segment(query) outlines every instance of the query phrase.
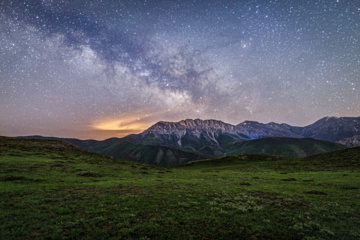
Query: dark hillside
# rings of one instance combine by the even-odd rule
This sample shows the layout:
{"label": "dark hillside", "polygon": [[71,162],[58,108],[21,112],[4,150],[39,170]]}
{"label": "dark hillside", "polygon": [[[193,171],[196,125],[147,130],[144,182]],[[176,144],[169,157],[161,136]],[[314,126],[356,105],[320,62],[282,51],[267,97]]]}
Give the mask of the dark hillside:
{"label": "dark hillside", "polygon": [[345,146],[340,144],[319,140],[308,138],[265,138],[248,141],[237,143],[230,147],[226,153],[226,155],[238,154],[245,153],[260,153],[265,154],[286,156],[293,157],[303,157],[316,154],[338,150],[346,148]]}

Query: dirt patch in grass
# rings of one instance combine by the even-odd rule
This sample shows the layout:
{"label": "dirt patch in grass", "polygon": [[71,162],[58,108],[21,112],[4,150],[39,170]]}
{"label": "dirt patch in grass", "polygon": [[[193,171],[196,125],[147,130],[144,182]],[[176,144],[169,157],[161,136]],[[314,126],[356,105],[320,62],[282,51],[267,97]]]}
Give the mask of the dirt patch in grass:
{"label": "dirt patch in grass", "polygon": [[245,186],[250,186],[252,184],[248,182],[242,182],[238,184]]}
{"label": "dirt patch in grass", "polygon": [[22,154],[12,153],[9,153],[8,156],[21,157],[26,157]]}
{"label": "dirt patch in grass", "polygon": [[22,176],[18,176],[8,175],[7,176],[1,177],[0,180],[3,181],[25,181],[29,179],[27,178]]}
{"label": "dirt patch in grass", "polygon": [[302,202],[300,197],[300,199],[294,199],[290,198],[286,199],[282,197],[279,194],[266,192],[254,192],[253,191],[252,196],[262,200],[260,201],[271,206],[275,208],[282,208],[286,207],[293,208],[308,208],[308,206],[303,200]]}
{"label": "dirt patch in grass", "polygon": [[347,190],[356,190],[360,189],[359,187],[349,186],[345,186],[340,189]]}
{"label": "dirt patch in grass", "polygon": [[42,237],[44,235],[42,233],[37,231],[33,231],[32,234],[33,237],[38,238]]}
{"label": "dirt patch in grass", "polygon": [[5,169],[4,167],[4,169],[0,171],[0,173],[5,173],[18,172],[22,172],[18,169],[14,168],[7,168]]}
{"label": "dirt patch in grass", "polygon": [[320,191],[314,190],[309,190],[311,191],[306,191],[303,193],[307,194],[322,195],[328,195],[325,193]]}
{"label": "dirt patch in grass", "polygon": [[87,191],[86,189],[74,189],[75,192],[84,193],[88,192]]}
{"label": "dirt patch in grass", "polygon": [[285,179],[282,179],[282,181],[296,181],[296,179],[294,178],[289,178]]}
{"label": "dirt patch in grass", "polygon": [[101,175],[97,173],[89,171],[83,171],[79,173],[77,173],[78,176],[89,177],[100,177]]}
{"label": "dirt patch in grass", "polygon": [[24,181],[29,182],[40,182],[45,180],[40,179],[26,178],[28,177],[20,176],[7,175],[2,177],[1,176],[0,181],[8,182],[6,181],[11,182],[13,182],[11,181],[15,182],[19,181],[24,182]]}
{"label": "dirt patch in grass", "polygon": [[52,165],[51,163],[51,167],[62,167],[66,164],[65,163],[64,161],[58,161],[54,162]]}

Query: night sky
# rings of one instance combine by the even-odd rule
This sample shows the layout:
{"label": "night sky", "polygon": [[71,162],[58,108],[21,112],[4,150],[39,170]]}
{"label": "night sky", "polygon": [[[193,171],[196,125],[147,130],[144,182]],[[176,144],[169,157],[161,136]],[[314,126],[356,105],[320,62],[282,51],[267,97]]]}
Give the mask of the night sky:
{"label": "night sky", "polygon": [[237,124],[245,120],[253,120],[266,123],[271,121],[300,126],[304,126],[326,116],[360,116],[360,0],[286,0],[192,1],[183,0],[175,1],[148,0],[138,1],[90,0],[0,0],[0,135],[13,136],[38,134],[48,136],[102,139],[141,132],[158,121],[178,121],[189,118],[216,119],[229,123]]}

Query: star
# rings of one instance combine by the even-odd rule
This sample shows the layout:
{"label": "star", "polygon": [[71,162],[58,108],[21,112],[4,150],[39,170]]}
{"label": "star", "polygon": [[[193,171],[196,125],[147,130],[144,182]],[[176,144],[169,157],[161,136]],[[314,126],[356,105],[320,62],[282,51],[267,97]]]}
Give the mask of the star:
{"label": "star", "polygon": [[[101,139],[138,132],[159,121],[178,121],[191,118],[216,119],[233,124],[248,120],[263,122],[285,122],[292,125],[304,126],[325,116],[360,116],[360,105],[358,87],[360,59],[359,55],[360,11],[357,1],[331,1],[325,0],[280,2],[271,0],[219,1],[106,1],[99,0],[85,1],[55,1],[3,0],[0,4],[0,135],[12,136],[37,134],[51,136]],[[128,123],[128,128],[116,128],[118,122]],[[110,131],[95,126],[112,126]]]}

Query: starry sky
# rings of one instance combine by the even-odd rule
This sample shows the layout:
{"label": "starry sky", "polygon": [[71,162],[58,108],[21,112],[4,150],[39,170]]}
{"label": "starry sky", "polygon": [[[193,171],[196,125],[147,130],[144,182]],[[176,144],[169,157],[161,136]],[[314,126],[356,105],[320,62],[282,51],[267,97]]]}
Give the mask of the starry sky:
{"label": "starry sky", "polygon": [[271,121],[300,126],[308,125],[325,116],[360,116],[360,0],[241,0],[236,1],[174,0],[20,0],[0,0],[0,135],[11,136],[35,135],[100,139],[123,136],[143,131],[158,121],[178,121],[189,118],[216,119],[235,125],[247,119],[266,123]]}

